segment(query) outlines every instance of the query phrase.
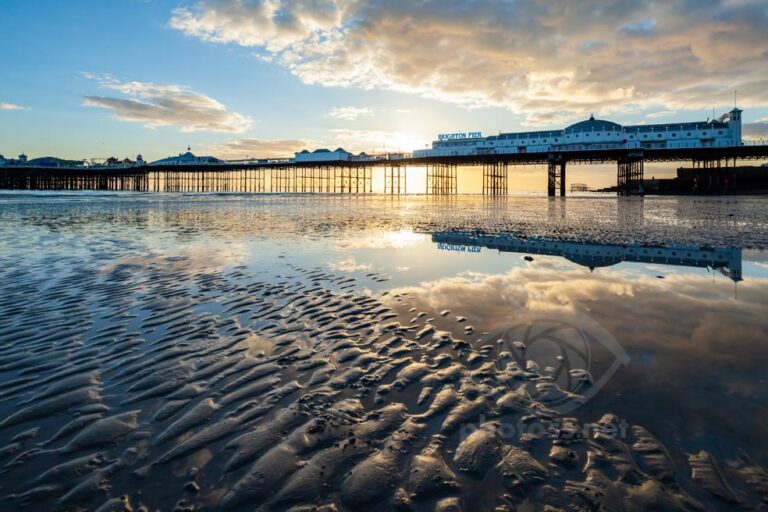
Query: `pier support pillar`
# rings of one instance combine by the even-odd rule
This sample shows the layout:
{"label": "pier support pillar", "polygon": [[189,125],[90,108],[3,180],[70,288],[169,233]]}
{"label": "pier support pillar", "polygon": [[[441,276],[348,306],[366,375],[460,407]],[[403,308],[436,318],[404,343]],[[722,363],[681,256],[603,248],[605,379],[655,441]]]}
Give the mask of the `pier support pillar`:
{"label": "pier support pillar", "polygon": [[292,167],[280,167],[271,169],[271,192],[283,193],[296,192],[296,169]]}
{"label": "pier support pillar", "polygon": [[698,169],[715,169],[733,167],[737,167],[737,159],[734,157],[716,157],[712,158],[706,158],[700,159],[694,158],[692,162],[692,167]]}
{"label": "pier support pillar", "polygon": [[426,193],[430,195],[455,195],[457,192],[457,166],[454,164],[427,164],[427,172]]}
{"label": "pier support pillar", "polygon": [[559,191],[559,195],[563,198],[566,194],[566,161],[559,159],[551,158],[548,162],[548,196],[552,197],[556,195],[557,191]]}
{"label": "pier support pillar", "polygon": [[396,164],[392,164],[384,166],[384,193],[393,195],[406,194],[407,192],[407,167]]}
{"label": "pier support pillar", "polygon": [[333,190],[335,193],[358,194],[366,194],[372,192],[372,170],[370,167],[356,165],[352,166],[342,166],[333,168]]}
{"label": "pier support pillar", "polygon": [[640,195],[641,191],[644,174],[644,166],[642,157],[633,157],[629,157],[618,159],[617,174],[617,195],[622,196],[631,196]]}
{"label": "pier support pillar", "polygon": [[241,171],[236,175],[239,179],[238,188],[238,192],[249,193],[261,193],[265,192],[265,169],[255,168],[253,169],[246,169]]}
{"label": "pier support pillar", "polygon": [[736,187],[736,176],[735,169],[737,165],[737,159],[732,157],[724,157],[721,158],[693,159],[692,167],[698,171],[692,175],[691,192],[698,195],[718,195],[735,193]]}
{"label": "pier support pillar", "polygon": [[507,162],[496,162],[498,163],[483,164],[483,195],[506,195],[508,192],[508,166]]}

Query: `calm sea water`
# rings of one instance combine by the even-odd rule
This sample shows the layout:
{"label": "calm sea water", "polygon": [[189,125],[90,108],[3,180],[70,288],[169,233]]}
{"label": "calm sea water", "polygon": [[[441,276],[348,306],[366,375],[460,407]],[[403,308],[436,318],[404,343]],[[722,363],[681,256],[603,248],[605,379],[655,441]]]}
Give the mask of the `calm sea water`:
{"label": "calm sea water", "polygon": [[[3,505],[68,509],[123,503],[167,510],[178,504],[212,509],[259,505],[280,509],[292,504],[340,503],[342,507],[373,507],[358,490],[355,470],[377,453],[404,452],[395,434],[381,435],[336,471],[321,472],[327,486],[294,498],[279,495],[293,477],[282,473],[263,491],[247,477],[265,463],[261,447],[237,470],[227,467],[234,439],[264,426],[305,391],[338,399],[359,400],[362,409],[347,414],[361,418],[387,403],[406,403],[409,415],[423,412],[440,385],[421,380],[421,392],[404,376],[388,395],[376,388],[390,381],[349,375],[352,367],[395,368],[394,354],[380,350],[392,331],[413,342],[434,338],[435,347],[405,349],[396,355],[441,368],[440,332],[451,342],[465,372],[453,385],[474,400],[471,385],[495,398],[501,384],[481,372],[502,371],[504,357],[519,359],[521,367],[545,376],[527,391],[561,418],[580,426],[603,419],[643,428],[666,448],[677,483],[657,477],[670,494],[669,509],[681,508],[680,492],[709,509],[728,509],[735,501],[752,508],[768,495],[756,482],[768,463],[768,385],[768,198],[644,198],[452,197],[177,195],[0,193],[0,418],[0,459]],[[490,410],[464,417],[466,423],[508,422],[514,445],[524,446],[549,474],[544,481],[555,491],[497,492],[494,478],[464,471],[453,455],[463,437],[438,421],[413,436],[429,443],[441,431],[442,455],[458,482],[419,499],[407,474],[411,455],[395,460],[400,475],[374,496],[376,506],[388,508],[404,487],[415,509],[432,510],[437,502],[453,497],[491,509],[501,502],[531,510],[584,498],[571,482],[593,482],[596,447],[584,441],[576,468],[555,471],[548,441],[541,441],[530,415],[504,416]],[[633,480],[608,447],[606,478],[619,482],[627,504],[636,487],[644,499],[662,499],[638,482],[654,474],[634,433],[626,434],[643,478]],[[317,342],[331,325],[334,343],[347,336],[371,356],[324,354],[330,381],[312,380],[301,373],[324,349]],[[256,359],[280,354],[299,346],[298,359],[276,359],[282,378],[246,397],[245,385],[268,377],[234,382],[257,367]],[[301,445],[279,467],[312,468],[317,452]],[[206,428],[225,425],[182,453],[172,451]],[[704,451],[715,461],[714,477],[689,458]],[[293,425],[282,428],[271,444],[284,442]],[[41,479],[39,474],[61,463],[60,472]],[[365,304],[376,303],[364,311],[339,303]],[[542,382],[557,384],[552,396]],[[728,261],[716,264],[715,251]]]}

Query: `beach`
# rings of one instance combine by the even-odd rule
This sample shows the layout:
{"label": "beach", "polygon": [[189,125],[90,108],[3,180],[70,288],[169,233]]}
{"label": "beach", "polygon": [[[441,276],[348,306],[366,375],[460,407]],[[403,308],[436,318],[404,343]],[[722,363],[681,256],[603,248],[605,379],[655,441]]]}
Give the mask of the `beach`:
{"label": "beach", "polygon": [[[767,420],[768,199],[760,198],[678,198],[414,197],[214,194],[1,193],[0,201],[0,508],[11,510],[501,510],[704,510],[759,509],[768,505],[768,444],[760,430]],[[729,255],[728,263],[701,264],[717,250]],[[499,250],[509,239],[526,251]]]}

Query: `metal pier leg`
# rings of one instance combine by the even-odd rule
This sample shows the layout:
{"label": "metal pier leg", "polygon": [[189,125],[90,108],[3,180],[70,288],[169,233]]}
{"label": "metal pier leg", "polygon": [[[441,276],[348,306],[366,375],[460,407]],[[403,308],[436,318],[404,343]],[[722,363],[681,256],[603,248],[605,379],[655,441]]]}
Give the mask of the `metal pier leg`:
{"label": "metal pier leg", "polygon": [[547,193],[549,197],[554,197],[555,195],[558,167],[558,163],[553,160],[548,160],[548,186]]}
{"label": "metal pier leg", "polygon": [[548,162],[548,196],[553,197],[559,191],[561,197],[566,195],[565,189],[566,185],[566,162],[559,159],[550,159]]}
{"label": "metal pier leg", "polygon": [[496,162],[498,163],[487,164],[483,164],[483,195],[506,195],[508,192],[508,164],[505,162]]}
{"label": "metal pier leg", "polygon": [[399,164],[392,164],[385,167],[384,184],[384,192],[392,195],[399,194],[406,194],[406,168],[401,167]]}
{"label": "metal pier leg", "polygon": [[560,165],[560,196],[565,198],[566,192],[566,163],[564,160]]}
{"label": "metal pier leg", "polygon": [[450,164],[428,164],[427,169],[427,194],[436,195],[453,195],[457,193],[457,166]]}
{"label": "metal pier leg", "polygon": [[622,196],[630,196],[639,195],[644,175],[644,167],[642,158],[634,158],[631,157],[619,159],[617,167],[617,195]]}

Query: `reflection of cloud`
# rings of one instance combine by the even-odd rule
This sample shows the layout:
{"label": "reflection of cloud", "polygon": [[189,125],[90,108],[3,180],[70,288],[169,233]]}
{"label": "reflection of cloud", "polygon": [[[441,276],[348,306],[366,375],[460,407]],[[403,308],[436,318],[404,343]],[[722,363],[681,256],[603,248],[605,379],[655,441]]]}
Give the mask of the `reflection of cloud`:
{"label": "reflection of cloud", "polygon": [[182,132],[208,131],[221,132],[243,132],[253,123],[250,119],[240,114],[228,111],[224,105],[214,99],[179,85],[167,85],[142,82],[122,82],[109,75],[96,75],[85,73],[83,77],[96,80],[102,87],[123,93],[124,97],[88,96],[84,98],[84,105],[112,110],[118,119],[133,122],[142,122],[151,127],[175,125],[180,127]]}
{"label": "reflection of cloud", "polygon": [[347,107],[333,107],[329,113],[329,116],[339,119],[354,121],[360,117],[373,116],[373,111],[369,108]]}
{"label": "reflection of cloud", "polygon": [[608,5],[600,0],[581,2],[524,0],[516,2],[445,0],[426,0],[421,2],[360,0],[321,0],[310,2],[279,0],[198,0],[192,7],[175,10],[170,26],[204,40],[256,48],[259,54],[286,68],[306,83],[345,87],[378,88],[422,95],[468,106],[504,106],[532,116],[560,113],[573,119],[594,111],[621,111],[660,107],[669,110],[707,107],[737,87],[744,102],[755,106],[768,104],[764,63],[768,48],[768,15],[763,0],[713,0],[702,4],[684,0],[639,2],[618,0]]}
{"label": "reflection of cloud", "polygon": [[329,265],[332,269],[336,271],[349,272],[354,272],[367,271],[372,268],[372,264],[364,264],[358,263],[353,257],[349,257],[344,259],[329,263]]}
{"label": "reflection of cloud", "polygon": [[[698,275],[673,273],[663,280],[613,269],[602,269],[586,276],[583,269],[558,270],[547,268],[516,267],[506,274],[491,275],[470,273],[394,290],[392,295],[407,292],[419,303],[438,311],[450,307],[454,312],[468,317],[479,330],[492,331],[504,328],[518,316],[528,312],[548,314],[554,318],[574,312],[588,315],[597,320],[630,352],[634,350],[642,352],[656,348],[678,353],[682,361],[700,356],[742,364],[757,357],[768,364],[768,354],[761,350],[756,352],[755,343],[763,343],[765,327],[764,312],[768,305],[768,278],[752,278],[739,284],[739,302],[730,300],[730,296],[722,297],[722,284],[716,289],[708,278]],[[679,362],[659,361],[659,365],[677,366]]]}
{"label": "reflection of cloud", "polygon": [[174,249],[169,252],[164,251],[138,256],[126,256],[118,259],[101,269],[101,274],[106,274],[123,265],[142,267],[157,265],[165,266],[192,274],[203,272],[212,272],[219,271],[224,268],[244,263],[247,259],[249,254],[247,247],[240,243],[218,243],[209,242],[202,244],[191,244]]}

